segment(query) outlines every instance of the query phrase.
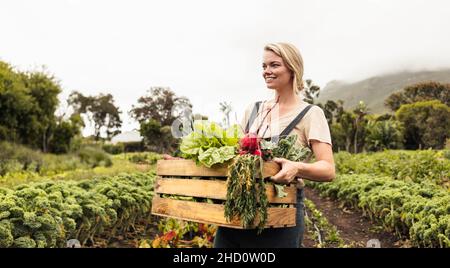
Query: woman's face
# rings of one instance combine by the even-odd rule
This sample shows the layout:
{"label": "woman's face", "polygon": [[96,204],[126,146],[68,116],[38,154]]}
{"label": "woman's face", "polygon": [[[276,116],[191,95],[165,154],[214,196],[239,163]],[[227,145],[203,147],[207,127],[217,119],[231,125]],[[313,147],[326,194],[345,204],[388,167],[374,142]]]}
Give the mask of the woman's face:
{"label": "woman's face", "polygon": [[284,62],[282,58],[271,51],[264,51],[263,60],[263,77],[265,80],[267,87],[271,89],[281,89],[287,87],[292,86],[292,73],[287,67]]}

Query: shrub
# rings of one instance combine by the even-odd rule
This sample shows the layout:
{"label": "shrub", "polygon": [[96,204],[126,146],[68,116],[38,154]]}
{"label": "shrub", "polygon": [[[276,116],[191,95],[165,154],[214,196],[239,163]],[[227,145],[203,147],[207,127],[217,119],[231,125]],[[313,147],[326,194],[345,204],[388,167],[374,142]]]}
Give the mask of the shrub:
{"label": "shrub", "polygon": [[98,166],[102,166],[108,167],[112,165],[112,161],[110,157],[102,150],[97,148],[91,147],[85,147],[81,149],[80,149],[77,154],[80,158],[81,162],[88,164],[89,166],[93,168]]}
{"label": "shrub", "polygon": [[120,154],[124,152],[125,147],[123,143],[118,143],[117,145],[111,144],[107,144],[103,145],[102,149],[106,152],[110,154],[111,154],[115,155]]}

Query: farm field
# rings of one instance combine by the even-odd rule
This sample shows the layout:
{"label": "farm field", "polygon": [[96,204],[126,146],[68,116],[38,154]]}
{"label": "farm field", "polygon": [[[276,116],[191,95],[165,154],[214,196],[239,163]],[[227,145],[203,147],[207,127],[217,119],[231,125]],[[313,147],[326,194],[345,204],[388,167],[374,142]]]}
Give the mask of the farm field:
{"label": "farm field", "polygon": [[[43,177],[38,174],[17,172],[9,173],[2,177],[0,195],[0,247],[66,247],[69,240],[75,239],[84,247],[212,247],[216,226],[158,217],[150,215],[151,203],[154,192],[156,154],[135,153],[111,156],[112,166],[68,170]],[[375,246],[388,247],[450,247],[450,197],[448,185],[450,160],[447,151],[392,151],[354,155],[343,152],[335,154],[338,177],[331,183],[307,183],[305,190],[306,224],[303,247],[368,247],[376,240]],[[13,181],[14,174],[19,174],[19,180]],[[419,167],[427,167],[425,171]]]}

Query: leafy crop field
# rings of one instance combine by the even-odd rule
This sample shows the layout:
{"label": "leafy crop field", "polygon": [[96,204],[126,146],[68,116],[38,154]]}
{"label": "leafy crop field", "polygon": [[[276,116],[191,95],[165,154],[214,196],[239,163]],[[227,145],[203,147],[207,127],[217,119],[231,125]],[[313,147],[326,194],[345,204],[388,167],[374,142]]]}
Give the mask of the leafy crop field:
{"label": "leafy crop field", "polygon": [[111,235],[122,233],[134,228],[134,223],[141,218],[147,218],[151,203],[154,173],[136,173],[76,181],[51,181],[21,185],[10,189],[0,188],[0,247],[65,247],[68,239],[76,239],[80,241],[82,246],[88,243],[94,244],[94,236],[107,232]]}
{"label": "leafy crop field", "polygon": [[361,209],[364,215],[369,217],[375,222],[381,223],[384,228],[396,235],[410,240],[413,247],[450,247],[450,193],[448,187],[450,168],[450,160],[446,151],[429,151],[409,152],[401,151],[388,151],[379,153],[351,155],[346,153],[340,153],[336,155],[336,162],[339,174],[334,182],[326,184],[310,183],[309,186],[318,189],[322,196],[327,196],[337,200],[351,207]]}
{"label": "leafy crop field", "polygon": [[[216,228],[215,226],[150,216],[156,161],[160,156],[153,153],[133,153],[110,156],[113,165],[92,167],[78,165],[73,169],[61,169],[45,175],[31,170],[12,170],[0,177],[0,247],[66,247],[69,239],[77,239],[82,247],[111,247],[110,241],[119,241],[114,247],[212,247]],[[315,204],[310,200],[305,200],[306,210],[306,235],[310,242],[305,246],[316,247],[352,247],[365,245],[364,238],[349,240],[346,236],[356,224],[356,220],[345,228],[334,221],[329,209],[338,216],[349,209],[355,211],[351,217],[367,221],[366,226],[388,232],[395,240],[408,241],[407,245],[413,247],[450,247],[450,191],[448,186],[450,161],[448,151],[399,151],[390,150],[383,152],[362,154],[336,153],[335,157],[338,176],[332,183],[307,183],[307,187],[319,193],[321,198],[333,206],[326,209],[320,202]],[[106,243],[98,243],[106,238]],[[125,244],[126,239],[133,240]]]}

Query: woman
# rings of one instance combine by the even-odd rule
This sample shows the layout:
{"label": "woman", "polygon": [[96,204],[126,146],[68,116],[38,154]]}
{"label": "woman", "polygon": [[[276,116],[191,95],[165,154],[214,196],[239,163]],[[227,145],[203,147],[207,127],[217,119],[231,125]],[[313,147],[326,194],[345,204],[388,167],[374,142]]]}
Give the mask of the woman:
{"label": "woman", "polygon": [[296,227],[265,229],[259,236],[256,230],[242,230],[219,227],[214,242],[215,248],[259,247],[271,248],[278,247],[300,247],[302,242],[304,226],[303,203],[303,181],[297,177],[317,181],[331,181],[335,176],[335,170],[331,142],[331,137],[327,121],[321,108],[305,103],[299,94],[303,88],[303,61],[297,48],[290,44],[284,43],[267,44],[264,49],[263,64],[263,77],[268,88],[274,90],[275,95],[274,99],[253,105],[247,109],[242,125],[246,132],[256,133],[263,138],[272,139],[291,134],[297,134],[297,145],[309,147],[312,151],[316,161],[312,163],[295,162],[280,158],[276,158],[273,160],[281,165],[281,170],[271,178],[274,182],[288,184],[297,180],[298,193],[297,198],[297,223]]}

